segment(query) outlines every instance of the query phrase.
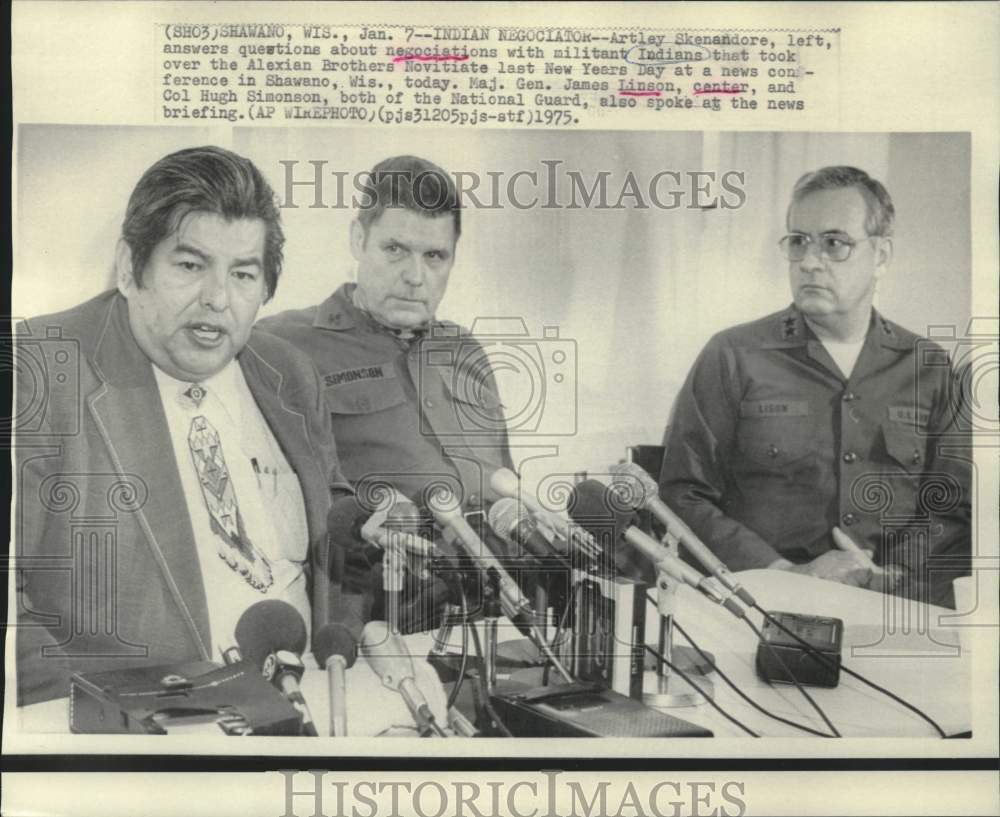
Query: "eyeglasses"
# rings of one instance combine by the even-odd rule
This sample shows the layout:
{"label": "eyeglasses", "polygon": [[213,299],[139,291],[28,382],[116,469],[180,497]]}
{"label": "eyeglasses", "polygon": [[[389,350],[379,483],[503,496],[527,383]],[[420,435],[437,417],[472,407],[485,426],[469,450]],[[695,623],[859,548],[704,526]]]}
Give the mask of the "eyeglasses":
{"label": "eyeglasses", "polygon": [[783,237],[778,243],[784,255],[789,261],[798,262],[805,258],[810,244],[817,243],[820,256],[834,262],[842,262],[848,260],[856,244],[879,236],[868,236],[857,241],[842,233],[825,233],[819,236],[818,240],[807,234],[801,233],[792,233]]}

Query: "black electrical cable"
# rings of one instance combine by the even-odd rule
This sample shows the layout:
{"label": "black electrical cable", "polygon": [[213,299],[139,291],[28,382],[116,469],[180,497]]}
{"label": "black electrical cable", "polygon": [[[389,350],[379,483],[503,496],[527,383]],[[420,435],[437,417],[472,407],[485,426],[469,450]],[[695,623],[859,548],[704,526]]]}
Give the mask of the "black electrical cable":
{"label": "black electrical cable", "polygon": [[[766,709],[743,692],[728,676],[699,646],[683,628],[675,617],[672,624],[681,635],[697,652],[704,662],[710,665],[713,669],[733,691],[754,708],[763,714],[777,721],[805,732],[825,738],[831,738],[831,735],[785,718]],[[647,594],[648,601],[655,602],[651,595]]]}
{"label": "black electrical cable", "polygon": [[485,663],[481,644],[477,628],[472,623],[471,632],[476,653],[479,661],[478,682],[483,708],[492,722],[502,732],[504,737],[513,737],[513,735],[494,710],[489,700],[489,692],[485,675]]}
{"label": "black electrical cable", "polygon": [[736,718],[728,713],[709,695],[705,695],[693,680],[684,672],[657,651],[648,645],[644,645],[646,650],[650,652],[659,661],[676,673],[691,686],[697,691],[705,697],[706,701],[728,720],[740,728],[749,735],[755,738],[760,738],[759,734],[752,730]]}
{"label": "black electrical cable", "polygon": [[765,640],[760,630],[746,617],[741,618],[755,634],[758,639],[772,654],[796,688],[812,706],[826,724],[833,734],[832,736],[839,738],[843,737],[830,720],[824,711],[795,677],[780,655],[769,642]]}
{"label": "black electrical cable", "polygon": [[[941,738],[947,738],[947,734],[933,719],[917,707],[888,690],[845,666],[841,663],[840,670],[848,674],[872,688],[884,694],[916,714],[932,726],[937,732]],[[837,665],[788,628],[755,603],[754,607],[769,621],[805,647],[809,653],[829,667],[836,669]]]}
{"label": "black electrical cable", "polygon": [[467,597],[463,584],[459,582],[461,613],[462,641],[460,666],[458,672],[458,676],[448,697],[447,707],[449,711],[457,700],[463,685],[467,669],[469,653],[468,632],[470,625],[468,621],[468,604]]}

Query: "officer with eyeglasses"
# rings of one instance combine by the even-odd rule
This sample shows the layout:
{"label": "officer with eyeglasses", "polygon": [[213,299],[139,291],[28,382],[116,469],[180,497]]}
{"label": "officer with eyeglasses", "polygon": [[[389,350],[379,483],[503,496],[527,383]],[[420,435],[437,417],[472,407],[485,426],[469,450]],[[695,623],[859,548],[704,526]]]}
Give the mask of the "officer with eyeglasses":
{"label": "officer with eyeglasses", "polygon": [[876,284],[892,261],[893,202],[883,185],[857,168],[833,165],[804,175],[795,185],[787,215],[788,234],[778,243],[788,262],[793,304],[783,311],[718,333],[703,349],[674,404],[661,476],[661,496],[732,569],[781,569],[953,606],[951,580],[970,571],[970,470],[967,433],[961,427],[960,390],[945,351],[885,318],[871,307]]}

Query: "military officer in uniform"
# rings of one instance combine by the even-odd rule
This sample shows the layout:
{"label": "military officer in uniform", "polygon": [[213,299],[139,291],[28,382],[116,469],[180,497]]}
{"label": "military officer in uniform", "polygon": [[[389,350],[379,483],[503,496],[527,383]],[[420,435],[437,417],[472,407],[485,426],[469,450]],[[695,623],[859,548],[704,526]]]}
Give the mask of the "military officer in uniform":
{"label": "military officer in uniform", "polygon": [[959,449],[969,441],[960,428],[954,375],[944,350],[881,316],[871,305],[876,284],[891,262],[894,207],[884,186],[857,168],[834,166],[808,173],[796,183],[787,215],[788,234],[779,243],[787,259],[794,304],[779,313],[723,331],[711,339],[698,358],[677,399],[668,429],[660,494],[732,569],[768,568],[788,570],[854,585],[875,587],[950,605],[952,580],[970,570],[970,465]]}
{"label": "military officer in uniform", "polygon": [[[350,227],[350,247],[357,266],[357,283],[345,283],[319,305],[281,313],[259,322],[259,328],[289,340],[310,355],[320,375],[344,474],[358,489],[361,502],[387,484],[419,504],[429,489],[443,484],[458,493],[467,509],[476,510],[492,499],[488,477],[500,467],[512,467],[502,407],[493,374],[481,347],[458,325],[437,319],[436,310],[446,290],[461,230],[460,200],[453,181],[441,168],[419,157],[397,155],[373,167],[357,217]],[[349,574],[362,583],[365,565],[348,564]]]}

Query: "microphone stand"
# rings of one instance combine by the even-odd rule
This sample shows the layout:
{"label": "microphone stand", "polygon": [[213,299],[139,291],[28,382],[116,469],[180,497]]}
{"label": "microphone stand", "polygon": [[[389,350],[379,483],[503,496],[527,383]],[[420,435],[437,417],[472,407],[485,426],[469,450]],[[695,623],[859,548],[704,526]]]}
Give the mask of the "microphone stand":
{"label": "microphone stand", "polygon": [[[691,668],[683,665],[682,670],[697,683],[700,691],[696,691],[686,680],[676,673],[664,662],[658,660],[651,686],[649,677],[644,675],[643,703],[658,708],[677,708],[703,705],[714,696],[714,686],[699,667]],[[676,597],[679,584],[665,572],[659,571],[656,582],[657,608],[659,616],[657,651],[668,661],[676,665],[682,662],[680,653],[683,648],[673,646],[673,619],[676,609]],[[666,546],[676,551],[676,543],[664,542]]]}
{"label": "microphone stand", "polygon": [[494,586],[494,582],[491,580],[488,593],[484,594],[484,644],[483,667],[487,692],[492,694],[495,689],[497,681],[498,620],[501,614],[501,606],[498,592]]}
{"label": "microphone stand", "polygon": [[390,634],[401,635],[401,617],[400,610],[405,578],[404,572],[406,560],[401,548],[392,534],[392,539],[389,547],[385,548],[383,555],[383,587],[385,594],[386,621]]}

